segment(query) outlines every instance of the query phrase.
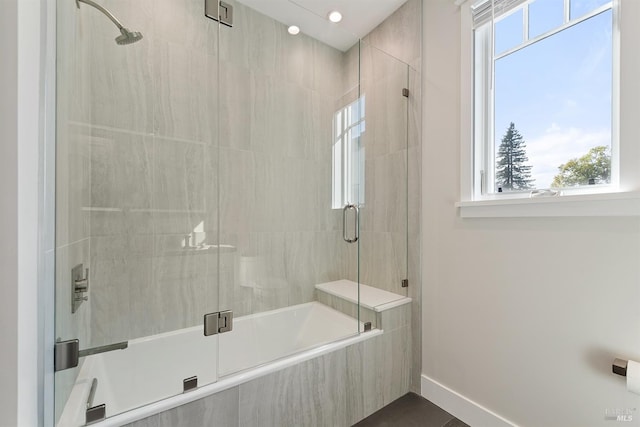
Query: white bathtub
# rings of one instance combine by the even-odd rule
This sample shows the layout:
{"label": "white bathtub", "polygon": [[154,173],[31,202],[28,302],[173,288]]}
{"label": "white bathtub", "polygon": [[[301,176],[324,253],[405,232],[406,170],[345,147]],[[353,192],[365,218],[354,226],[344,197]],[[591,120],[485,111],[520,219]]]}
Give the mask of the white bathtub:
{"label": "white bathtub", "polygon": [[[58,424],[59,427],[74,427],[84,425],[86,404],[93,378],[99,380],[93,405],[106,404],[107,419],[93,425],[106,427],[123,425],[204,397],[278,370],[344,347],[378,334],[378,329],[357,335],[358,321],[317,302],[313,302],[234,319],[233,331],[204,338],[201,326],[129,341],[127,349],[90,356],[85,359],[75,385]],[[198,376],[199,389],[183,393],[183,379]]]}

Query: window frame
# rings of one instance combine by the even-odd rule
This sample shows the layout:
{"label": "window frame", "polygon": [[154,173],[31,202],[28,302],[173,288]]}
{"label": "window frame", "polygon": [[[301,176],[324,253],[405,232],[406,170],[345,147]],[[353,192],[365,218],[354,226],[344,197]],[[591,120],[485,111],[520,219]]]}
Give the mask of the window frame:
{"label": "window frame", "polygon": [[613,64],[614,84],[611,97],[618,100],[612,103],[612,138],[618,142],[617,154],[612,153],[612,167],[616,166],[618,173],[618,185],[594,189],[589,194],[578,194],[568,191],[557,197],[530,198],[528,194],[518,193],[503,193],[483,196],[479,190],[480,180],[476,173],[478,156],[474,141],[475,134],[474,115],[476,108],[474,97],[474,28],[471,10],[471,1],[456,1],[460,9],[460,147],[460,185],[459,200],[455,205],[461,217],[543,217],[566,216],[640,216],[640,128],[637,124],[640,112],[640,58],[636,53],[640,45],[640,2],[627,0],[612,0],[612,12],[614,16],[613,34]]}
{"label": "window frame", "polygon": [[[564,9],[563,24],[532,38],[528,34],[529,5],[534,1],[529,0],[520,3],[474,29],[474,47],[473,51],[474,71],[474,150],[476,157],[474,164],[474,179],[477,183],[474,189],[474,199],[521,197],[529,197],[531,190],[542,190],[547,189],[542,187],[529,190],[512,191],[501,193],[493,191],[496,175],[495,168],[496,156],[494,120],[495,116],[495,63],[499,60],[539,42],[562,32],[610,10],[612,11],[612,105],[611,114],[612,118],[617,116],[618,97],[615,88],[619,86],[616,47],[619,43],[618,31],[614,30],[618,27],[615,3],[611,1],[575,19],[570,19],[570,0],[564,0]],[[522,41],[517,45],[499,53],[494,52],[495,41],[494,36],[495,24],[522,11],[523,27]],[[564,194],[585,194],[611,192],[619,187],[618,136],[617,124],[612,119],[611,140],[611,183],[594,186],[583,186],[561,189]]]}
{"label": "window frame", "polygon": [[[343,209],[344,205],[355,204],[360,207],[364,205],[364,173],[365,149],[362,143],[362,136],[366,129],[365,110],[365,95],[363,94],[357,99],[334,112],[333,121],[332,164],[332,209]],[[357,145],[354,153],[353,146],[354,140]],[[354,131],[358,133],[357,137],[353,138]],[[358,179],[353,179],[356,174]]]}

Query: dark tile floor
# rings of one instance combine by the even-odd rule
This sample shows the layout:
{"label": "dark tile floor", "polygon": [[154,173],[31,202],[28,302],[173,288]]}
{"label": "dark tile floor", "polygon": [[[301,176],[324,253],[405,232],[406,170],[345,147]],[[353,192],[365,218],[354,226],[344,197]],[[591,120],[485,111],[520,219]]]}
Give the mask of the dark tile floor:
{"label": "dark tile floor", "polygon": [[414,393],[408,393],[356,424],[354,427],[430,427],[469,427],[469,426],[429,401]]}

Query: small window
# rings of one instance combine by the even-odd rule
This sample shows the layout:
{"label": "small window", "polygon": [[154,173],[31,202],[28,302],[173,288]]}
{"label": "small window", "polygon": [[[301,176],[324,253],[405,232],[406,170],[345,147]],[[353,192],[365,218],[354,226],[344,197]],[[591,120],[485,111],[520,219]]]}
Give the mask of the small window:
{"label": "small window", "polygon": [[565,191],[589,192],[613,185],[618,174],[611,156],[617,149],[613,117],[614,95],[614,45],[613,38],[614,18],[612,2],[576,0],[481,0],[472,5],[474,29],[475,106],[474,110],[475,198],[553,188]]}
{"label": "small window", "polygon": [[361,98],[339,110],[334,115],[334,133],[332,160],[333,164],[332,178],[332,209],[340,209],[349,204],[354,204],[360,206],[364,205],[364,172],[365,150],[361,138],[365,130],[365,99],[364,94]]}

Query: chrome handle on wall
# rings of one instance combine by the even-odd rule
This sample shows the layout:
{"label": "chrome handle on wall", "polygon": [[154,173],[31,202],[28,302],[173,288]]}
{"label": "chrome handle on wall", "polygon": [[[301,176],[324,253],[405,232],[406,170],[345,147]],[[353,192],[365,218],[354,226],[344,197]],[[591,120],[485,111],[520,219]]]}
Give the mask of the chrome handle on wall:
{"label": "chrome handle on wall", "polygon": [[[350,243],[354,243],[358,241],[359,235],[359,210],[357,206],[352,204],[346,204],[343,209],[343,238],[345,242]],[[353,238],[350,239],[347,234],[347,212],[350,210],[354,210],[355,214],[355,218],[354,223],[355,227],[354,234]]]}

